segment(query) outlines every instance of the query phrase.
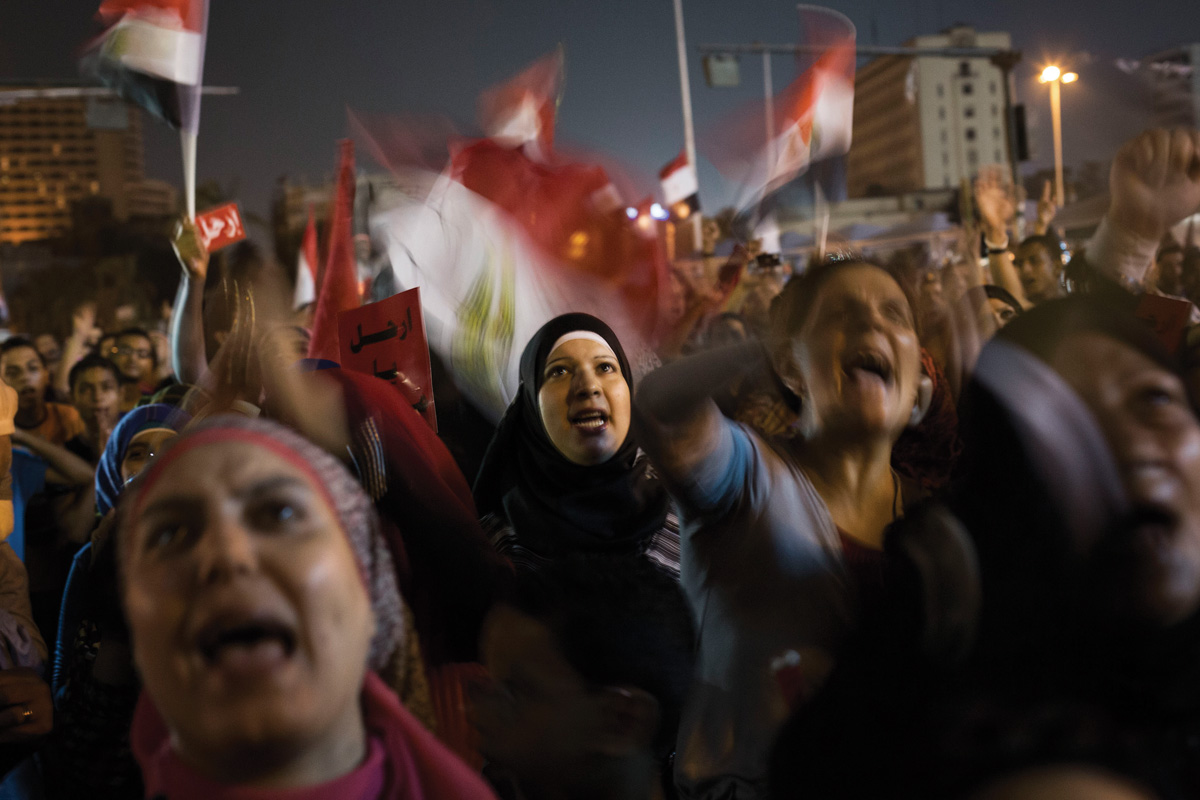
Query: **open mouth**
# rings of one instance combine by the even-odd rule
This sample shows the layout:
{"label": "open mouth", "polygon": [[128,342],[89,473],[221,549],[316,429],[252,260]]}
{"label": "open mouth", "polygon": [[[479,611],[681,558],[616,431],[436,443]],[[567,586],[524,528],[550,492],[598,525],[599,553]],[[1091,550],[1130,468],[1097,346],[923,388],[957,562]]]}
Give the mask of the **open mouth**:
{"label": "open mouth", "polygon": [[891,364],[881,353],[871,350],[865,350],[857,353],[843,363],[843,369],[848,376],[853,376],[857,373],[879,379],[886,385],[891,385],[893,377],[893,370]]}
{"label": "open mouth", "polygon": [[290,657],[296,650],[296,635],[290,627],[274,619],[261,618],[243,620],[239,622],[224,620],[217,621],[204,627],[196,640],[197,647],[207,664],[216,665],[229,660],[236,659],[241,662],[268,661]]}
{"label": "open mouth", "polygon": [[570,417],[570,421],[573,427],[584,432],[596,432],[602,430],[607,426],[609,419],[609,415],[600,410],[593,409],[581,412]]}

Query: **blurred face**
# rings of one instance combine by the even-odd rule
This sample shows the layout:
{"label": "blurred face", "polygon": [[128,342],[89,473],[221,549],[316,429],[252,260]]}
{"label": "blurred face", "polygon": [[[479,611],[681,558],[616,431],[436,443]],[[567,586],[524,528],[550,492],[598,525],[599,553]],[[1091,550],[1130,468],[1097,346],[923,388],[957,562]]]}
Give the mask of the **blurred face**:
{"label": "blurred face", "polygon": [[867,264],[838,269],[822,286],[805,322],[790,344],[794,367],[783,366],[781,375],[798,370],[800,387],[792,387],[802,398],[804,434],[811,436],[820,431],[848,432],[855,436],[884,434],[897,438],[911,419],[921,380],[920,348],[909,303],[898,284],[885,271]]}
{"label": "blurred face", "polygon": [[1157,270],[1157,288],[1164,293],[1176,295],[1183,293],[1182,275],[1184,256],[1180,250],[1163,254],[1156,262]]}
{"label": "blurred face", "polygon": [[1017,248],[1014,264],[1027,299],[1034,304],[1062,295],[1059,283],[1059,269],[1054,259],[1041,243],[1028,243]]}
{"label": "blurred face", "polygon": [[119,411],[119,388],[117,380],[110,370],[102,367],[95,367],[83,371],[78,377],[73,389],[72,400],[84,421],[90,425],[110,426],[115,424]]}
{"label": "blurred face", "polygon": [[989,298],[987,302],[997,330],[1002,328],[1018,315],[1016,310],[1005,301],[993,298]]}
{"label": "blurred face", "polygon": [[1184,387],[1178,378],[1132,348],[1106,336],[1090,333],[1072,336],[1057,349],[1051,366],[1071,385],[1093,413],[1114,455],[1127,496],[1134,510],[1133,519],[1099,545],[1093,557],[1103,582],[1098,589],[1118,610],[1142,620],[1166,626],[1183,619],[1200,607],[1200,426],[1186,398]]}
{"label": "blurred face", "polygon": [[122,478],[126,483],[136,477],[169,441],[177,436],[177,432],[170,429],[162,428],[141,431],[132,438],[126,448],[125,455],[120,466]]}
{"label": "blurred face", "polygon": [[512,771],[519,781],[535,784],[546,782],[559,784],[575,780],[585,773],[584,759],[590,751],[592,724],[596,717],[595,701],[584,680],[562,656],[547,625],[508,606],[499,605],[486,618],[481,638],[481,655],[493,681],[491,687],[477,698],[474,721],[481,738],[480,749],[487,759]]}
{"label": "blurred face", "polygon": [[4,381],[18,393],[19,410],[27,412],[38,410],[44,403],[45,391],[48,380],[48,375],[37,352],[31,347],[17,347],[4,354],[0,361],[0,368]]}
{"label": "blurred face", "polygon": [[543,383],[539,393],[539,404],[542,420],[549,439],[564,457],[577,464],[588,466],[606,462],[619,450],[628,434],[630,423],[630,390],[616,357],[608,347],[589,339],[574,339],[563,343],[550,353],[543,370]]}
{"label": "blurred face", "polygon": [[134,657],[146,689],[165,719],[182,756],[210,774],[229,773],[231,764],[268,758],[282,762],[332,737],[348,737],[362,725],[358,700],[374,625],[368,598],[345,534],[318,487],[305,471],[268,450],[246,443],[228,441],[198,446],[177,457],[139,499],[138,512],[127,521],[122,533],[121,564],[124,576],[124,603],[133,641]]}
{"label": "blurred face", "polygon": [[58,342],[55,337],[49,334],[41,334],[35,340],[35,347],[42,356],[46,363],[50,365],[56,365],[61,359],[61,351]]}
{"label": "blurred face", "polygon": [[153,344],[148,338],[138,335],[119,336],[115,341],[115,355],[113,359],[124,378],[130,381],[142,382],[153,377]]}

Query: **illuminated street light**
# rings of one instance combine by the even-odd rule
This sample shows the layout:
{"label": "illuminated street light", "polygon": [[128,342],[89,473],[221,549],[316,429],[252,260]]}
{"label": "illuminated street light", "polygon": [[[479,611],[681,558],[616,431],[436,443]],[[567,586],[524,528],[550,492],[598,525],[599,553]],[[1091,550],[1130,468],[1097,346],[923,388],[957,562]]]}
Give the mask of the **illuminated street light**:
{"label": "illuminated street light", "polygon": [[1079,79],[1077,73],[1071,72],[1063,73],[1058,66],[1050,65],[1045,68],[1039,77],[1040,83],[1049,83],[1052,115],[1055,159],[1056,191],[1056,200],[1059,207],[1063,207],[1065,197],[1064,188],[1061,124],[1061,85],[1073,83]]}

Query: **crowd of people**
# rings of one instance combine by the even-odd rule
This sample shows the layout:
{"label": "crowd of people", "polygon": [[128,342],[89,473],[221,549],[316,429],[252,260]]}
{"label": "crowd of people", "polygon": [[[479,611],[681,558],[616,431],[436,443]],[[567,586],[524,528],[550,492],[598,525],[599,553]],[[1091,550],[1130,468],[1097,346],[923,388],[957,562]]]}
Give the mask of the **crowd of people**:
{"label": "crowd of people", "polygon": [[1152,129],[1126,144],[1112,162],[1110,210],[1089,241],[1063,242],[1046,192],[1033,233],[1018,241],[1014,192],[1000,170],[981,170],[961,252],[941,262],[914,250],[880,261],[850,253],[820,254],[793,275],[743,246],[711,278],[676,269],[654,370],[639,376],[612,326],[585,312],[556,316],[523,345],[516,397],[496,427],[480,426],[451,384],[453,369],[435,369],[440,433],[387,381],[305,359],[307,324],[253,245],[238,245],[217,275],[186,219],[176,237],[183,275],[168,332],[134,327],[102,332],[93,307],[80,308],[65,342],[35,330],[0,342],[0,512],[0,798],[598,798],[624,800],[787,798],[1200,798],[1200,468],[1200,250],[1170,232],[1200,208],[1200,131]]}

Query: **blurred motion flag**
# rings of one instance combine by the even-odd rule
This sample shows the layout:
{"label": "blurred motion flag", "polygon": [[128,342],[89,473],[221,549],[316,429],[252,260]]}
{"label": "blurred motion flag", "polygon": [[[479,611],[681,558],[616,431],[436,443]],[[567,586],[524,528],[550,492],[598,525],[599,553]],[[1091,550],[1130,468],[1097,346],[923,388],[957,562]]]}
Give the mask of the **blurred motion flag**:
{"label": "blurred motion flag", "polygon": [[81,68],[115,90],[124,98],[142,107],[175,128],[195,134],[199,128],[201,86],[203,74],[208,8],[208,0],[103,0],[97,15],[108,28],[86,48]]}
{"label": "blurred motion flag", "polygon": [[319,262],[317,234],[313,210],[310,206],[307,225],[302,240],[298,255],[296,272],[293,308],[298,309],[313,302],[316,296],[315,291],[317,272],[317,266]]}
{"label": "blurred motion flag", "polygon": [[517,148],[529,145],[527,152],[536,160],[547,160],[553,151],[555,120],[560,99],[564,70],[564,48],[560,45],[555,51],[541,58],[509,81],[486,90],[479,99],[478,115],[486,137],[503,146]]}
{"label": "blurred motion flag", "polygon": [[[460,389],[484,412],[497,421],[517,392],[519,358],[525,344],[544,323],[563,312],[584,311],[605,319],[617,332],[631,355],[652,338],[659,320],[659,287],[666,282],[666,260],[654,228],[646,235],[628,215],[607,169],[579,158],[568,159],[552,152],[554,104],[539,103],[538,123],[525,131],[540,138],[510,137],[512,129],[490,125],[487,109],[533,107],[530,97],[551,98],[551,92],[524,94],[512,87],[534,83],[528,76],[561,74],[561,52],[539,62],[480,104],[484,126],[500,136],[453,143],[449,164],[418,199],[410,196],[372,219],[373,231],[385,245],[399,287],[420,287],[430,347],[444,359]],[[425,185],[410,173],[400,183]],[[378,138],[372,137],[372,152],[385,147]],[[384,153],[383,163],[397,163],[399,157]],[[494,99],[502,94],[510,99],[502,103]]]}
{"label": "blurred motion flag", "polygon": [[319,290],[308,353],[309,358],[335,361],[340,357],[337,314],[361,306],[353,230],[353,212],[356,184],[354,148],[352,141],[344,140],[339,143],[339,157],[336,192],[331,212],[329,228],[329,248],[325,267],[318,276]]}
{"label": "blurred motion flag", "polygon": [[[672,212],[674,216],[683,218],[699,210],[698,186],[697,174],[694,165],[689,165],[686,150],[674,160],[666,165],[659,173],[664,203]],[[687,210],[687,214],[678,213],[684,206]]]}
{"label": "blurred motion flag", "polygon": [[820,49],[814,61],[782,92],[773,99],[773,128],[767,131],[764,122],[768,115],[765,100],[750,104],[727,117],[703,137],[702,144],[708,157],[723,175],[742,186],[736,207],[744,209],[757,204],[807,170],[812,162],[847,153],[851,143],[853,112],[856,32],[852,22],[838,11],[812,6],[800,6],[801,18],[809,37],[801,41]]}

